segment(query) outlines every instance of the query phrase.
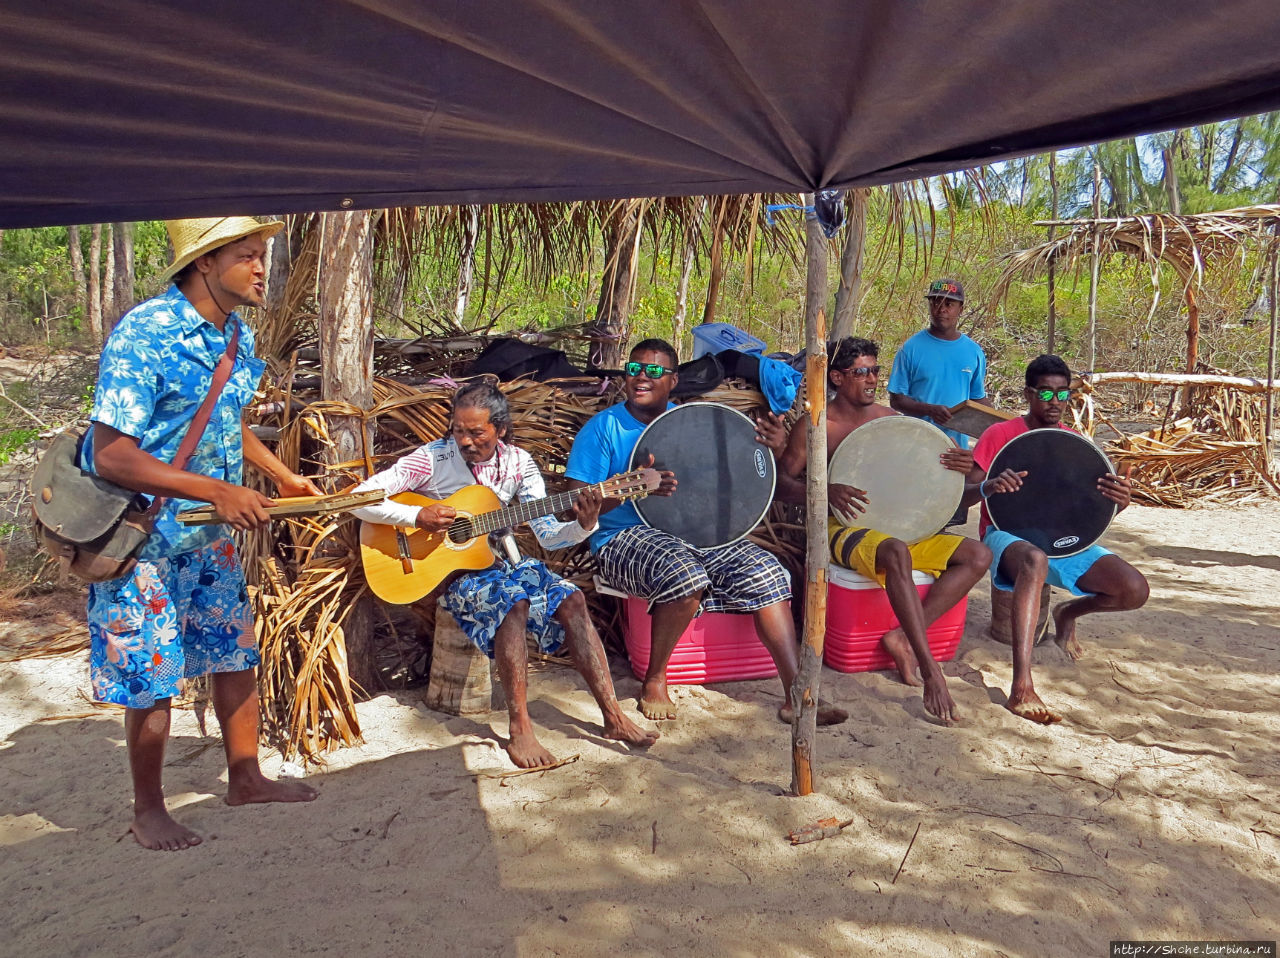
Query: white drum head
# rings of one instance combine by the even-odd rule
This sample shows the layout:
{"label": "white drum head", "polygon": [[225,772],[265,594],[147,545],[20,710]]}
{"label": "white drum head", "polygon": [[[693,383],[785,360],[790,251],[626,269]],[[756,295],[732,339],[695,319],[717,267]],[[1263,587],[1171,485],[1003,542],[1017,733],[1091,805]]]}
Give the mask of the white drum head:
{"label": "white drum head", "polygon": [[920,419],[898,415],[878,418],[854,430],[842,441],[830,461],[827,482],[853,486],[866,492],[869,501],[866,512],[856,516],[834,513],[841,524],[872,529],[911,544],[938,533],[955,513],[963,495],[965,478],[961,473],[944,468],[938,460],[942,453],[957,448],[939,428]]}

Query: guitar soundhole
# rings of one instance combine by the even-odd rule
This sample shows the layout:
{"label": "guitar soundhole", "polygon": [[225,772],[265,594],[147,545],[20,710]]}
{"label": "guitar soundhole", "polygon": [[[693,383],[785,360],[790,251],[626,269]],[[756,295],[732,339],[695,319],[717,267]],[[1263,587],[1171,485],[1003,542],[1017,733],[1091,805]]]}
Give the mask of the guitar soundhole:
{"label": "guitar soundhole", "polygon": [[476,534],[473,528],[472,518],[468,516],[459,516],[448,528],[446,532],[447,538],[450,542],[456,545],[461,545],[465,544],[474,538]]}

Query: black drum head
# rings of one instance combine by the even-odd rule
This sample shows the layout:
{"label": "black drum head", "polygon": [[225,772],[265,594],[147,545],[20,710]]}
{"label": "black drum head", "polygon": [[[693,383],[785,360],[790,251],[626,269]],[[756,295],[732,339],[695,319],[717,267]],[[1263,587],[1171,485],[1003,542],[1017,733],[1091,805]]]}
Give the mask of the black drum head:
{"label": "black drum head", "polygon": [[1012,439],[996,455],[987,474],[993,478],[1006,469],[1027,472],[1017,493],[991,494],[985,502],[993,525],[1040,548],[1050,558],[1066,557],[1086,550],[1101,537],[1116,514],[1116,505],[1097,491],[1097,480],[1114,469],[1105,455],[1091,440],[1062,428],[1033,429]]}
{"label": "black drum head", "polygon": [[631,469],[645,464],[652,453],[656,469],[674,471],[678,485],[672,497],[649,496],[636,502],[636,508],[645,524],[672,534],[700,550],[725,545],[746,536],[761,520],[772,500],[776,475],[772,453],[755,440],[755,427],[749,418],[734,410],[714,403],[689,403],[663,413],[642,432],[632,456]]}

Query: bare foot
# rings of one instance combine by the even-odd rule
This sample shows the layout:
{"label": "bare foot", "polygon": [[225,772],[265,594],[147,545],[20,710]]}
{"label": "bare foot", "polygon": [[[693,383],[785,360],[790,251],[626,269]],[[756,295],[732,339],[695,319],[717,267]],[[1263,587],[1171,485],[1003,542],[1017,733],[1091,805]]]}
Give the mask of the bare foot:
{"label": "bare foot", "polygon": [[1076,661],[1085,653],[1075,634],[1076,619],[1071,619],[1065,626],[1061,614],[1062,606],[1053,613],[1055,629],[1055,641],[1062,650],[1072,661]]}
{"label": "bare foot", "polygon": [[147,849],[172,851],[181,850],[200,844],[202,840],[201,836],[176,822],[163,807],[157,809],[136,813],[135,818],[129,829],[138,843]]}
{"label": "bare foot", "polygon": [[614,716],[605,716],[603,734],[605,738],[625,742],[645,749],[655,743],[659,737],[659,733],[645,730],[638,726],[619,712]]}
{"label": "bare foot", "polygon": [[[849,714],[844,710],[835,706],[824,700],[819,699],[816,723],[819,726],[828,726],[840,724],[847,720]],[[777,714],[780,721],[787,724],[791,724],[793,720],[794,710],[791,704],[787,703],[780,707]]]}
{"label": "bare foot", "polygon": [[308,802],[318,797],[318,792],[310,786],[298,781],[272,780],[255,771],[253,774],[235,777],[229,784],[225,803],[233,806],[262,803],[285,803]]}
{"label": "bare foot", "polygon": [[648,719],[652,721],[670,720],[677,718],[677,710],[669,695],[665,678],[660,679],[646,679],[638,697],[638,709]]}
{"label": "bare foot", "polygon": [[1051,725],[1062,721],[1062,715],[1046,705],[1033,690],[1023,694],[1011,693],[1006,706],[1012,713],[1018,716],[1043,725]]}
{"label": "bare foot", "polygon": [[901,628],[895,628],[884,635],[881,640],[886,650],[893,659],[904,684],[915,687],[921,687],[923,683],[919,672],[919,663],[907,637]]}
{"label": "bare foot", "polygon": [[555,764],[555,757],[538,742],[532,730],[526,731],[513,731],[509,740],[505,747],[513,763],[520,768],[538,768]]}

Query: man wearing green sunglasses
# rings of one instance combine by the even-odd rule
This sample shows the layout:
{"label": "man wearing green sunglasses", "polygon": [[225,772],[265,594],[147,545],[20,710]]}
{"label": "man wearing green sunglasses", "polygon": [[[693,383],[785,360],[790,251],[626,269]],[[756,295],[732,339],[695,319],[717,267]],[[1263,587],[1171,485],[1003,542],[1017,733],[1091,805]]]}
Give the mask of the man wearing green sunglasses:
{"label": "man wearing green sunglasses", "polygon": [[[984,502],[979,532],[992,553],[991,575],[994,588],[1012,593],[1013,678],[1007,708],[1018,716],[1046,725],[1062,721],[1062,716],[1042,701],[1033,688],[1031,669],[1034,626],[1039,617],[1041,592],[1045,583],[1071,592],[1075,598],[1058,606],[1053,613],[1057,643],[1073,661],[1083,653],[1075,634],[1077,619],[1092,612],[1133,610],[1142,606],[1148,598],[1149,587],[1143,575],[1119,557],[1097,544],[1075,555],[1052,559],[1031,543],[993,527]],[[1032,429],[1069,429],[1060,421],[1070,399],[1070,370],[1060,357],[1045,354],[1029,363],[1025,375],[1028,412],[1020,417],[988,427],[973,451],[974,466],[968,478],[987,496],[1017,491],[1026,473],[1003,472],[994,478],[986,475],[997,453],[1012,439]],[[1130,502],[1130,485],[1127,479],[1110,473],[1098,480],[1097,493],[1123,510]]]}
{"label": "man wearing green sunglasses", "polygon": [[[694,616],[706,611],[752,614],[757,635],[776,663],[783,688],[784,705],[777,711],[780,721],[792,721],[791,684],[798,670],[798,645],[790,609],[790,577],[776,557],[746,539],[712,549],[696,549],[677,537],[644,524],[632,503],[607,498],[601,509],[598,528],[589,539],[601,575],[613,585],[649,601],[652,626],[651,652],[647,673],[637,699],[643,716],[655,721],[674,719],[677,713],[667,685],[667,669],[676,644]],[[629,467],[631,455],[646,426],[674,406],[669,397],[678,380],[676,349],[663,339],[645,339],[634,346],[624,367],[624,401],[593,415],[574,439],[566,470],[571,489],[591,484]],[[819,702],[818,723],[824,725],[843,723],[848,713],[825,702]],[[664,471],[662,484],[654,495],[672,495],[678,483],[673,472]]]}

